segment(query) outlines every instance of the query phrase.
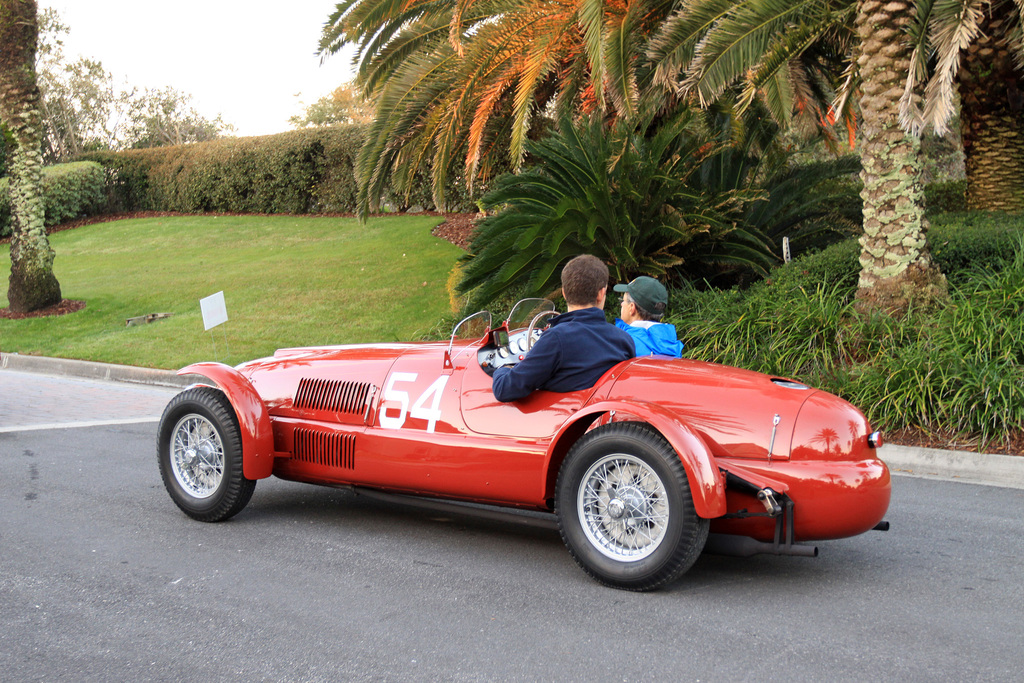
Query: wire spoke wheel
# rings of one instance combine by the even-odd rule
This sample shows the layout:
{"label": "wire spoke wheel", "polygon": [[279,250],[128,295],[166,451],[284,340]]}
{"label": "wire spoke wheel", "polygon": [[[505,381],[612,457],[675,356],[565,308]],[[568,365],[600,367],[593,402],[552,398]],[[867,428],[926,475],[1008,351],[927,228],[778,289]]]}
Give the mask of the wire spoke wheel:
{"label": "wire spoke wheel", "polygon": [[210,421],[200,415],[190,414],[182,418],[174,427],[171,460],[171,466],[176,480],[189,494],[196,498],[207,498],[215,493],[221,482],[224,472],[224,447],[219,435]]}
{"label": "wire spoke wheel", "polygon": [[652,469],[635,457],[624,454],[614,454],[597,461],[584,476],[584,485],[580,487],[577,505],[581,525],[588,538],[601,553],[613,559],[635,560],[647,557],[657,549],[664,538],[668,527],[669,511],[667,494],[664,483]]}
{"label": "wire spoke wheel", "polygon": [[596,580],[614,587],[638,591],[653,590],[681,576],[696,560],[703,548],[710,523],[696,514],[686,472],[678,455],[661,435],[649,425],[636,422],[618,422],[601,426],[586,433],[570,450],[559,471],[555,494],[555,511],[560,533],[574,560]]}
{"label": "wire spoke wheel", "polygon": [[189,516],[201,521],[214,522],[228,519],[243,509],[251,498],[256,481],[245,478],[243,470],[242,443],[238,419],[231,404],[221,391],[208,387],[196,387],[182,392],[173,398],[165,409],[160,423],[158,439],[158,459],[164,485],[175,504]]}

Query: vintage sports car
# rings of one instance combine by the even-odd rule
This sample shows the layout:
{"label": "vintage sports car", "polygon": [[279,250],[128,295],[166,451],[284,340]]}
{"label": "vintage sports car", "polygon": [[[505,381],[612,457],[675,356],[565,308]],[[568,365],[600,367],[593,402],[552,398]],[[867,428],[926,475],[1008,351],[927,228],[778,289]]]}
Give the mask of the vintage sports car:
{"label": "vintage sports car", "polygon": [[189,517],[210,522],[226,520],[246,507],[258,479],[273,475],[287,480],[554,513],[562,537],[575,561],[591,576],[606,585],[635,590],[652,590],[683,575],[703,550],[748,555],[759,553],[817,555],[817,549],[802,542],[848,537],[888,525],[882,521],[890,500],[890,473],[875,452],[881,441],[860,411],[842,399],[791,380],[705,362],[657,357],[634,358],[614,366],[590,389],[568,393],[539,391],[516,403],[499,403],[490,391],[493,368],[521,361],[555,310],[550,301],[533,299],[518,303],[504,323],[492,328],[490,313],[480,312],[458,323],[449,341],[282,349],[272,357],[232,366],[200,362],[179,371],[204,375],[210,382],[191,386],[170,400],[159,425],[158,458],[163,481],[172,499]]}

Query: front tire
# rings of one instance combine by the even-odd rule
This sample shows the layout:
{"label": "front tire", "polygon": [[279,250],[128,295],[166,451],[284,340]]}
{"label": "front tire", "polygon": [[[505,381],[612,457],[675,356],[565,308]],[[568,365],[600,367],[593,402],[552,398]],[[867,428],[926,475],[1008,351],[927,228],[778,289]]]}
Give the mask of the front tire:
{"label": "front tire", "polygon": [[176,505],[189,516],[199,521],[216,522],[226,520],[241,511],[251,498],[256,482],[243,476],[241,436],[237,417],[229,401],[221,391],[207,387],[197,387],[183,392],[174,397],[165,409],[159,425],[158,438],[158,460],[164,485]]}
{"label": "front tire", "polygon": [[696,515],[685,470],[678,456],[661,435],[644,423],[620,422],[602,426],[587,433],[573,446],[560,470],[556,486],[555,511],[561,535],[573,558],[587,573],[600,582],[618,588],[640,591],[653,590],[676,579],[689,569],[703,550],[710,522]]}

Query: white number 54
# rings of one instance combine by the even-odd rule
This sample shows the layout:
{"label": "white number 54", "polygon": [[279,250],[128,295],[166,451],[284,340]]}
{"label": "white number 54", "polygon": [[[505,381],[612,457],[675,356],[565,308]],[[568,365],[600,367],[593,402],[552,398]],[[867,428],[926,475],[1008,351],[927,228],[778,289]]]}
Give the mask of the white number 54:
{"label": "white number 54", "polygon": [[[417,398],[410,408],[408,392],[396,388],[395,384],[415,382],[418,377],[417,373],[396,372],[391,374],[383,390],[379,419],[381,428],[398,429],[402,427],[407,417],[427,420],[427,432],[434,432],[437,421],[441,418],[440,403],[449,375],[441,375]],[[389,415],[387,410],[398,407],[398,415]],[[397,402],[397,407],[391,404]]]}

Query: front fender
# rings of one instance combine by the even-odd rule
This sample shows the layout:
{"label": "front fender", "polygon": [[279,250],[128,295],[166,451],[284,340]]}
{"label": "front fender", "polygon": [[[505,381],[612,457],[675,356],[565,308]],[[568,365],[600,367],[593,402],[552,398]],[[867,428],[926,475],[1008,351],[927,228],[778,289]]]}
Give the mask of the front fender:
{"label": "front fender", "polygon": [[274,461],[274,446],[272,428],[269,414],[263,401],[247,378],[233,368],[222,363],[204,362],[190,365],[178,371],[179,375],[198,374],[212,380],[227,397],[235,411],[240,427],[243,455],[243,473],[246,478],[254,480],[269,477],[272,472]]}
{"label": "front fender", "polygon": [[679,457],[686,472],[697,514],[704,518],[714,518],[724,515],[727,511],[725,488],[725,480],[713,456],[701,437],[688,425],[657,404],[614,401],[606,401],[588,406],[574,415],[572,420],[564,425],[555,436],[547,454],[549,468],[556,468],[562,465],[560,461],[571,446],[600,415],[613,412],[627,413],[652,426],[665,438]]}

